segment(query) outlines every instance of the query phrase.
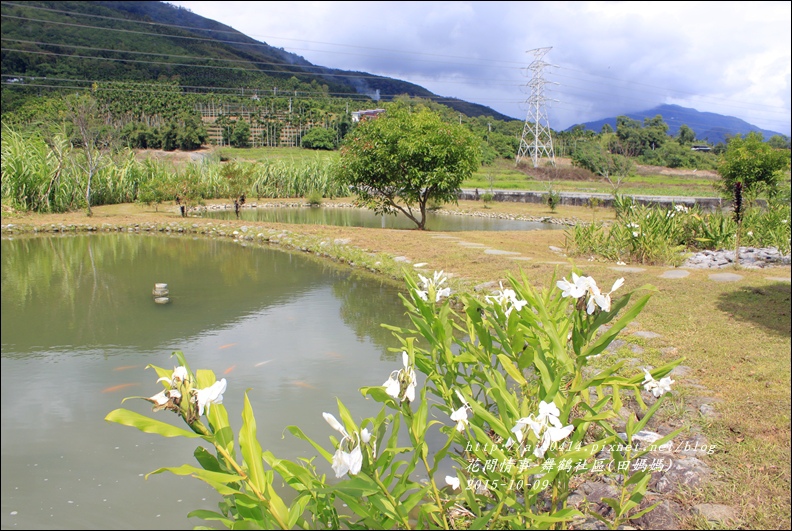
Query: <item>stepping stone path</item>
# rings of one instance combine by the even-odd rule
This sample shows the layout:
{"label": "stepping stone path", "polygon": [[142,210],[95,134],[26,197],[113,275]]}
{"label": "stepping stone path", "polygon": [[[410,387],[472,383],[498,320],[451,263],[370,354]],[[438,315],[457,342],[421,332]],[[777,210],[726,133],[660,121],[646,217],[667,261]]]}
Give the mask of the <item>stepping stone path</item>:
{"label": "stepping stone path", "polygon": [[658,334],[654,332],[648,331],[637,331],[632,333],[632,335],[643,338],[650,339],[662,337]]}
{"label": "stepping stone path", "polygon": [[737,274],[731,273],[718,273],[709,275],[710,280],[721,282],[729,282],[738,281],[744,278],[743,276]]}
{"label": "stepping stone path", "polygon": [[518,252],[506,251],[495,249],[489,249],[489,248],[484,251],[485,254],[498,255],[519,255],[520,253]]}
{"label": "stepping stone path", "polygon": [[638,273],[646,271],[647,270],[643,268],[624,266],[621,266],[617,267],[610,267],[611,270],[619,271],[621,272]]}
{"label": "stepping stone path", "polygon": [[658,276],[661,278],[674,279],[684,278],[690,275],[689,271],[681,270],[669,270]]}

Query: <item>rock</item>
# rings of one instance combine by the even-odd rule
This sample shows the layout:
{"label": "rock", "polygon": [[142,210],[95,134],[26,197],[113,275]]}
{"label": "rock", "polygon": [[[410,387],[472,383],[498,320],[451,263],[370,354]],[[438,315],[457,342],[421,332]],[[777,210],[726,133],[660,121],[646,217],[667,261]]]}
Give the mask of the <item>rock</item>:
{"label": "rock", "polygon": [[632,334],[638,337],[649,339],[657,338],[661,337],[661,335],[654,332],[648,331],[637,331]]}
{"label": "rock", "polygon": [[578,490],[582,492],[585,496],[586,500],[592,503],[600,503],[603,497],[607,497],[614,498],[618,496],[618,492],[616,488],[610,485],[600,482],[588,481],[582,484],[581,484]]}
{"label": "rock", "polygon": [[708,404],[701,404],[699,407],[699,411],[702,416],[710,418],[716,418],[719,416],[715,409],[712,405]]}
{"label": "rock", "polygon": [[[680,529],[680,516],[684,514],[684,510],[681,505],[673,501],[667,500],[663,500],[660,504],[651,511],[634,520],[630,521],[642,529],[671,530]],[[659,498],[647,496],[639,506],[639,509],[644,509],[657,502]]]}
{"label": "rock", "polygon": [[709,522],[719,524],[734,524],[737,520],[735,509],[729,506],[720,504],[713,504],[706,503],[693,506],[692,509],[693,514],[703,517]]}
{"label": "rock", "polygon": [[701,484],[704,479],[711,475],[711,469],[702,461],[694,457],[687,457],[683,459],[672,460],[670,469],[654,474],[649,486],[653,491],[663,494],[667,494],[673,491],[677,491],[680,486],[691,487],[695,487]]}

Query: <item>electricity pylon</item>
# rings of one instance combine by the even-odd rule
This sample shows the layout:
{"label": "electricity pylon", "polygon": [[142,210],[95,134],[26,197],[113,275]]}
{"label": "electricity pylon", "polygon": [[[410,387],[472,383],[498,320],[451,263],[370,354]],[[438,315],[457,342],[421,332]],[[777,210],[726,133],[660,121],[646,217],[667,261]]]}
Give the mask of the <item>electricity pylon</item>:
{"label": "electricity pylon", "polygon": [[544,68],[551,65],[542,60],[543,56],[553,48],[546,47],[527,51],[534,54],[534,59],[527,68],[532,72],[531,79],[527,85],[530,90],[530,96],[526,102],[528,110],[520,145],[515,163],[519,162],[530,153],[534,168],[538,167],[538,161],[544,154],[548,157],[555,168],[555,162],[551,132],[549,125],[545,104],[547,100],[544,93],[544,86],[548,83],[543,77]]}

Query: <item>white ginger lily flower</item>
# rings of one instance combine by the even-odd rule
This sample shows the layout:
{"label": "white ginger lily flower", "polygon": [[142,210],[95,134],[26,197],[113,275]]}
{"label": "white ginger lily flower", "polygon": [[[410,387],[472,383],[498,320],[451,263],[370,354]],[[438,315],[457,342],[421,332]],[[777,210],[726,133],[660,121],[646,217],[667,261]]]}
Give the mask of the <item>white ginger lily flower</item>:
{"label": "white ginger lily flower", "polygon": [[[403,369],[396,370],[392,371],[387,381],[381,385],[383,385],[387,394],[392,397],[401,400],[408,399],[411,403],[415,398],[415,390],[417,382],[416,374],[413,368],[410,366],[409,357],[405,350],[403,352]],[[404,392],[400,397],[403,383],[407,383]]]}
{"label": "white ginger lily flower", "polygon": [[[574,425],[563,426],[559,419],[560,411],[556,405],[552,402],[549,403],[541,401],[539,405],[539,413],[537,417],[529,416],[518,420],[515,426],[511,429],[517,439],[518,443],[522,443],[526,428],[530,428],[540,442],[534,449],[534,455],[539,458],[543,458],[551,443],[558,442],[570,435],[574,429]],[[507,447],[511,446],[510,441],[514,442],[510,438],[507,442]]]}
{"label": "white ginger lily flower", "polygon": [[570,296],[577,299],[585,295],[588,288],[588,282],[591,277],[582,276],[582,277],[573,272],[572,275],[572,282],[567,281],[565,277],[561,281],[557,281],[557,287],[562,290],[562,297],[564,298]]}
{"label": "white ginger lily flower", "polygon": [[460,481],[458,477],[448,475],[450,476],[445,476],[445,480],[448,485],[452,487],[453,490],[458,490],[460,486]]}
{"label": "white ginger lily flower", "polygon": [[654,379],[647,369],[644,369],[645,377],[643,384],[645,390],[651,392],[657,398],[658,398],[667,392],[671,391],[670,385],[674,383],[674,380],[667,376],[662,378],[659,382]]}
{"label": "white ginger lily flower", "polygon": [[169,399],[166,395],[164,390],[149,398],[148,400],[153,402],[156,406],[163,407],[168,403]]}
{"label": "white ginger lily flower", "polygon": [[397,370],[392,372],[389,378],[383,385],[387,394],[394,398],[398,398],[401,388],[400,384],[398,379],[394,378],[394,374],[398,374],[400,371]]}
{"label": "white ginger lily flower", "polygon": [[330,413],[324,412],[323,416],[327,423],[334,429],[343,435],[344,438],[349,438],[349,436],[343,425]]}
{"label": "white ginger lily flower", "polygon": [[574,429],[573,425],[569,425],[565,427],[557,426],[551,426],[547,427],[542,437],[542,443],[534,449],[534,455],[538,458],[543,458],[551,443],[558,442],[569,436]]}
{"label": "white ginger lily flower", "polygon": [[[332,467],[338,479],[347,474],[354,475],[359,473],[361,469],[363,459],[360,447],[360,441],[349,453],[343,450],[346,440],[351,445],[353,441],[344,427],[331,413],[324,412],[323,416],[330,426],[343,435],[332,461]],[[366,428],[361,432],[360,439],[364,442],[369,442],[371,435]]]}
{"label": "white ginger lily flower", "polygon": [[497,304],[504,308],[504,313],[507,318],[513,309],[515,309],[519,312],[523,307],[527,305],[527,301],[518,299],[515,291],[511,289],[504,289],[501,281],[500,286],[501,290],[495,293],[495,295],[485,297],[485,300],[493,304]]}
{"label": "white ginger lily flower", "polygon": [[536,421],[533,416],[530,416],[519,419],[510,432],[514,433],[518,443],[521,443],[524,437],[524,429],[529,428],[539,437],[543,425]]}
{"label": "white ginger lily flower", "polygon": [[[552,402],[548,403],[541,401],[539,405],[539,413],[536,420],[537,424],[542,427],[546,427],[551,424],[554,426],[560,426],[560,422],[558,418],[560,415],[560,411],[556,405]],[[538,437],[538,434],[534,428],[534,430]]]}
{"label": "white ginger lily flower", "polygon": [[[597,305],[604,311],[608,312],[611,308],[611,299],[610,295],[624,284],[624,279],[623,277],[616,280],[613,285],[610,291],[607,293],[602,294],[602,293],[595,294],[593,298]],[[588,314],[592,313],[590,310]]]}
{"label": "white ginger lily flower", "polygon": [[422,284],[423,290],[415,290],[416,295],[424,301],[428,301],[428,294],[431,290],[435,292],[435,302],[440,302],[441,298],[450,296],[450,287],[440,288],[440,286],[447,281],[443,271],[439,272],[434,272],[433,277],[430,279],[418,274],[418,276]]}
{"label": "white ginger lily flower", "polygon": [[189,374],[187,370],[184,366],[180,366],[175,368],[170,378],[166,377],[162,377],[157,380],[157,384],[158,383],[165,380],[171,386],[176,386],[179,382],[189,380]]}
{"label": "white ginger lily flower", "polygon": [[331,466],[335,473],[337,478],[341,478],[346,474],[355,475],[359,473],[362,467],[362,454],[359,444],[349,453],[343,451],[340,447],[334,454]]}
{"label": "white ginger lily flower", "polygon": [[464,405],[463,406],[451,413],[450,417],[452,421],[456,422],[456,429],[458,432],[462,432],[465,430],[465,426],[468,424],[467,411],[470,406]]}
{"label": "white ginger lily flower", "polygon": [[195,399],[199,408],[199,416],[203,414],[205,408],[208,415],[211,404],[223,404],[223,394],[228,386],[225,378],[212,384],[209,388],[195,390]]}

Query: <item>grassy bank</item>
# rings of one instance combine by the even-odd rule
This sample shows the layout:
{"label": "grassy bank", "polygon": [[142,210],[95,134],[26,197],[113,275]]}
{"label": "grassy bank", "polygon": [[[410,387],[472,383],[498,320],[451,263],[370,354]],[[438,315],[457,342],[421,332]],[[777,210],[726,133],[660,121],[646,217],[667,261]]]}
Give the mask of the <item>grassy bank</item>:
{"label": "grassy bank", "polygon": [[[446,233],[472,243],[480,243],[495,249],[519,253],[524,260],[516,260],[506,255],[486,254],[479,248],[461,246],[433,232],[308,225],[295,225],[182,218],[172,204],[164,205],[158,211],[141,205],[122,204],[95,208],[92,219],[81,213],[43,215],[2,213],[3,235],[64,227],[68,230],[116,230],[120,227],[151,227],[230,238],[245,225],[253,241],[321,255],[396,280],[405,264],[391,258],[404,257],[414,263],[426,263],[424,271],[443,270],[452,275],[452,286],[457,290],[471,290],[484,283],[497,287],[497,282],[522,269],[534,284],[549,287],[553,273],[568,277],[574,265],[606,287],[622,275],[629,290],[650,283],[658,290],[639,317],[639,325],[624,337],[644,350],[638,355],[624,348],[617,355],[640,359],[640,365],[658,365],[684,355],[688,373],[677,378],[678,406],[668,421],[700,430],[717,451],[703,459],[715,472],[705,485],[673,500],[686,507],[705,502],[726,504],[735,508],[742,528],[767,529],[788,528],[790,515],[790,283],[772,279],[790,277],[790,267],[734,271],[743,277],[739,282],[715,282],[708,277],[713,271],[692,269],[687,279],[661,279],[668,266],[642,266],[641,271],[627,272],[611,269],[617,264],[580,258],[571,261],[552,248],[564,248],[564,231]],[[613,218],[611,209],[560,206],[554,214],[544,205],[462,202],[455,208],[465,212],[575,218],[585,220]],[[704,417],[698,408],[703,399],[711,400],[717,417]],[[690,518],[681,523],[685,528],[707,528],[706,522]],[[630,333],[640,330],[654,332],[660,336],[649,340]],[[326,245],[341,239],[350,243]],[[256,240],[254,235],[261,233],[267,237]]]}

